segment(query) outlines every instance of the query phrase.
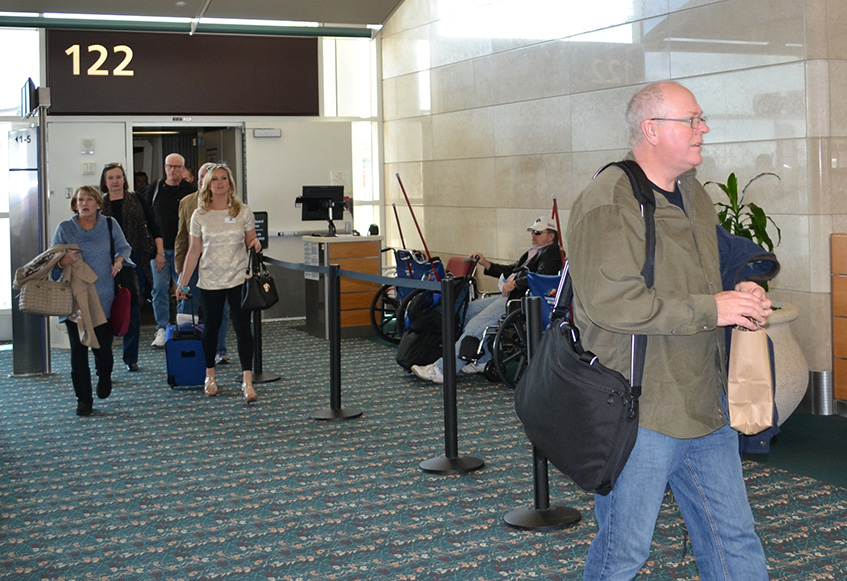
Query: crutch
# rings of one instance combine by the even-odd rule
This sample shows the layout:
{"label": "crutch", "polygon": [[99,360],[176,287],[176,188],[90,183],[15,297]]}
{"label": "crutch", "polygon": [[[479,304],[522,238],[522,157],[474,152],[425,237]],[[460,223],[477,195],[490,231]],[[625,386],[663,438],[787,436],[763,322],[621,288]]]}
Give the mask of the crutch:
{"label": "crutch", "polygon": [[436,281],[440,281],[441,279],[434,264],[423,235],[417,220],[398,171],[395,175],[398,181],[417,230],[423,244],[427,259],[432,267],[432,271],[435,277]]}
{"label": "crutch", "polygon": [[[392,203],[392,206],[398,230],[401,240],[401,245],[403,249],[406,249],[403,233],[395,203]],[[411,259],[406,264],[410,279],[414,278],[413,272],[413,268],[411,264]]]}
{"label": "crutch", "polygon": [[561,228],[557,205],[557,198],[555,194],[551,196],[553,200],[552,218],[555,218],[557,229],[558,238],[558,242],[562,263],[564,265],[566,261],[566,257],[563,245],[563,236]]}

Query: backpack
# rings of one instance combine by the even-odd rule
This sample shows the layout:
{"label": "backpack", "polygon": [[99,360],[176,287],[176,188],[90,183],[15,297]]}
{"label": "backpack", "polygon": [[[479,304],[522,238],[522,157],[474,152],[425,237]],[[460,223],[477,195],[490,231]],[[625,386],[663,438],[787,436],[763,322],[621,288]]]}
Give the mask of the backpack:
{"label": "backpack", "polygon": [[[442,354],[441,329],[442,310],[440,292],[426,290],[426,291],[410,294],[402,316],[406,319],[404,330],[398,349],[396,359],[400,366],[409,371],[412,365],[427,365],[436,361]],[[456,336],[460,335],[463,328],[469,297],[470,281],[468,276],[451,278],[454,288],[456,318],[455,322]]]}
{"label": "backpack", "polygon": [[412,329],[407,329],[403,334],[399,343],[396,358],[397,363],[407,371],[410,371],[413,365],[428,365],[435,362],[441,356],[442,352],[441,334],[427,331],[420,332]]}

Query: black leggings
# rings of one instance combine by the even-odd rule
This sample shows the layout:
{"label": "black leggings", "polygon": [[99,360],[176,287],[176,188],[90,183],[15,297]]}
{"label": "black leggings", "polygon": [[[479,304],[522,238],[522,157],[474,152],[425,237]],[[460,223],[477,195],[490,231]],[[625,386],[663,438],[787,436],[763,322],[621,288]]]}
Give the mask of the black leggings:
{"label": "black leggings", "polygon": [[217,349],[218,333],[222,323],[225,301],[229,302],[230,316],[236,336],[239,359],[242,371],[252,370],[252,363],[254,346],[251,328],[250,312],[242,310],[240,305],[243,284],[229,289],[217,290],[200,289],[205,322],[202,338],[206,369],[215,367],[215,360]]}
{"label": "black leggings", "polygon": [[[112,348],[113,338],[107,322],[94,328],[94,332],[100,345],[97,349],[91,348],[95,361],[95,368],[101,374],[110,375],[113,367],[113,355]],[[77,324],[69,320],[65,321],[69,337],[71,365],[72,372],[86,372],[90,371],[88,354],[89,348],[81,342]]]}

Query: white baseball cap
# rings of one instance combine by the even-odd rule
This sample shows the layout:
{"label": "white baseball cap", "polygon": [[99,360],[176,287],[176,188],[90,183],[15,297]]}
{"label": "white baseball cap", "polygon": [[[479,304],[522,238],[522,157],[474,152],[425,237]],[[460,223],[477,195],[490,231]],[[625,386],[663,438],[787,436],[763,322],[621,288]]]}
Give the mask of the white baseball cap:
{"label": "white baseball cap", "polygon": [[548,219],[542,216],[540,216],[535,220],[531,226],[527,228],[527,231],[539,231],[550,230],[557,233],[557,227],[555,221],[551,219]]}

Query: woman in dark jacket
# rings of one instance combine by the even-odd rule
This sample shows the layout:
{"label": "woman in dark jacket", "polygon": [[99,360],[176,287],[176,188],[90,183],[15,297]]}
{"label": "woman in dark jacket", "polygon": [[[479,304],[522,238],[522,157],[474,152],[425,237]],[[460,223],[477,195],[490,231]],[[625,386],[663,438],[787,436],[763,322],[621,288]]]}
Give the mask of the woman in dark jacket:
{"label": "woman in dark jacket", "polygon": [[[104,194],[103,207],[103,214],[115,217],[132,249],[131,260],[136,265],[135,270],[139,284],[139,290],[142,296],[148,281],[152,281],[152,272],[150,268],[150,260],[155,256],[157,270],[165,266],[165,261],[162,237],[150,207],[144,199],[128,189],[125,171],[120,163],[110,163],[105,166],[101,174],[100,189]],[[140,297],[135,295],[131,307],[129,328],[123,339],[123,359],[128,371],[138,371],[138,360],[140,333]]]}

